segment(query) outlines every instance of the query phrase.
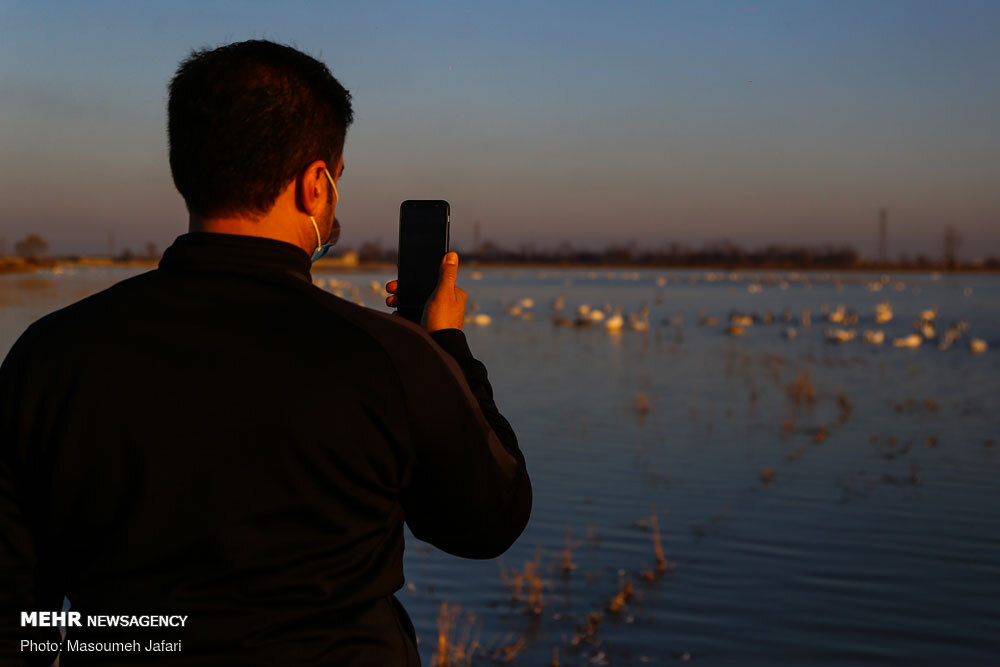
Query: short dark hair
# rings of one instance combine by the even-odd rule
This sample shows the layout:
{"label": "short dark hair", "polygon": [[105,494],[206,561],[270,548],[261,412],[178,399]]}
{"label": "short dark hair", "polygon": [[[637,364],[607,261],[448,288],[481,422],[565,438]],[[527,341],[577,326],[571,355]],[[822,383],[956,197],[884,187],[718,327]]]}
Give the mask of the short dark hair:
{"label": "short dark hair", "polygon": [[257,217],[270,209],[282,189],[314,160],[329,160],[331,171],[342,154],[346,132],[353,119],[350,93],[336,80],[324,64],[294,48],[264,40],[250,40],[210,49],[195,50],[181,62],[169,85],[168,116],[169,161],[174,182],[190,211],[204,217],[239,214]]}

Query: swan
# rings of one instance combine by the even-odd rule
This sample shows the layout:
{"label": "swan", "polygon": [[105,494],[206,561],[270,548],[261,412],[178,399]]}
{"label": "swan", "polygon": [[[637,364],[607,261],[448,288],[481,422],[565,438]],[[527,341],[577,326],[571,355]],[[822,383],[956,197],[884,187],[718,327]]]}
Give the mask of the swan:
{"label": "swan", "polygon": [[645,331],[649,329],[648,315],[648,311],[644,311],[638,314],[632,312],[628,318],[628,324],[629,328],[639,331]]}
{"label": "swan", "polygon": [[883,324],[892,320],[893,316],[891,305],[889,301],[885,301],[875,305],[875,322],[879,324]]}
{"label": "swan", "polygon": [[911,334],[904,337],[894,338],[893,343],[894,347],[907,347],[914,348],[919,347],[922,343],[922,337],[917,334]]}
{"label": "swan", "polygon": [[885,336],[884,331],[878,330],[866,330],[863,334],[863,340],[867,343],[875,345],[880,345],[884,342]]}
{"label": "swan", "polygon": [[469,318],[465,318],[469,321],[478,326],[486,326],[490,324],[492,320],[488,314],[482,313],[476,313]]}
{"label": "swan", "polygon": [[617,306],[613,315],[608,318],[605,322],[605,327],[607,331],[612,332],[620,331],[624,323],[624,320],[621,313],[622,309],[622,306]]}
{"label": "swan", "polygon": [[947,328],[939,344],[939,350],[947,350],[955,342],[961,338],[961,330],[954,324]]}
{"label": "swan", "polygon": [[845,343],[851,341],[856,337],[856,331],[852,329],[835,328],[827,328],[824,332],[825,337],[828,342],[839,343]]}

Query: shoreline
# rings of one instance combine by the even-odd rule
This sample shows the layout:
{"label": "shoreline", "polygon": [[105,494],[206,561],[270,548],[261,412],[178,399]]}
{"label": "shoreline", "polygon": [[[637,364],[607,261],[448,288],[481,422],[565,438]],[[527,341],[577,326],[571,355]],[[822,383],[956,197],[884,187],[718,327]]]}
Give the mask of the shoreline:
{"label": "shoreline", "polygon": [[[942,265],[917,266],[896,264],[863,264],[848,266],[820,266],[801,264],[739,264],[711,263],[686,265],[676,264],[644,264],[613,262],[525,262],[465,260],[462,264],[464,268],[541,269],[633,270],[758,272],[865,273],[978,274],[1000,274],[1000,266],[959,266],[948,268]],[[0,257],[0,274],[19,273],[23,274],[49,270],[59,273],[66,269],[101,267],[143,267],[154,270],[158,265],[160,259],[142,260],[138,259],[118,260],[108,257],[84,257],[67,259],[59,258],[29,261],[19,257]],[[377,261],[348,261],[332,258],[318,260],[312,267],[312,273],[359,273],[393,271],[396,266],[395,262]]]}

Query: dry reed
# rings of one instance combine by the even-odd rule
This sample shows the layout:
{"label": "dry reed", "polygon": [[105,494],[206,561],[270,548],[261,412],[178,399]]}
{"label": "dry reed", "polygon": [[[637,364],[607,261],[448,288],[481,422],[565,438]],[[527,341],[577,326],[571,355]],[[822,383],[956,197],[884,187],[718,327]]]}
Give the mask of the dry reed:
{"label": "dry reed", "polygon": [[438,644],[431,663],[433,667],[468,667],[475,652],[480,646],[478,639],[478,629],[475,637],[471,637],[472,627],[475,622],[475,616],[469,612],[461,637],[456,637],[457,624],[461,611],[461,606],[457,604],[450,604],[445,601],[441,605],[437,619],[438,627]]}

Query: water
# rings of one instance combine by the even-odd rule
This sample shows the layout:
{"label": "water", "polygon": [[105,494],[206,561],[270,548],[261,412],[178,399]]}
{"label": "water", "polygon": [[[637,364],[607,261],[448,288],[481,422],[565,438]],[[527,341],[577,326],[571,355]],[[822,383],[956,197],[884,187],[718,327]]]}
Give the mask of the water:
{"label": "water", "polygon": [[[533,480],[534,506],[531,521],[516,545],[496,561],[466,561],[443,554],[407,535],[406,586],[398,595],[416,623],[423,662],[429,665],[438,644],[438,616],[443,602],[461,605],[453,638],[476,638],[473,665],[512,655],[512,664],[549,664],[557,652],[560,664],[706,664],[997,664],[1000,658],[1000,427],[1000,275],[893,274],[885,284],[878,275],[514,269],[483,269],[477,281],[465,266],[459,275],[473,305],[493,317],[490,326],[465,325],[472,351],[487,365],[499,407],[515,428]],[[25,326],[39,316],[138,271],[103,268],[65,274],[0,275],[0,350],[5,351]],[[622,305],[626,314],[648,305],[650,330],[609,335],[601,325],[585,328],[553,326],[550,303],[561,293],[570,317],[580,303]],[[965,319],[971,327],[945,352],[929,342],[916,349],[893,348],[890,339],[911,333],[921,310],[936,307],[939,338],[949,321]],[[382,295],[368,286],[392,278],[387,274],[315,274],[330,288],[384,310]],[[503,578],[537,557],[542,582],[540,614],[532,613],[526,593],[516,600]],[[823,305],[857,311],[859,339],[842,345],[825,343]],[[741,338],[725,335],[728,312],[774,313],[774,324],[753,323]],[[677,568],[646,580],[641,572],[657,567],[650,517],[655,507],[665,558]],[[534,299],[534,321],[512,317],[506,309],[526,296]],[[872,322],[875,303],[890,299],[896,317],[884,326]],[[618,614],[606,605],[626,582],[635,591]],[[886,344],[874,347],[859,341],[864,328],[886,330]],[[789,390],[799,376],[815,390],[813,403]],[[569,530],[575,569],[565,574],[560,567]],[[988,341],[991,350],[976,356],[967,348],[970,335]],[[602,614],[594,634],[581,631],[591,611]],[[720,321],[714,326],[699,326],[699,311]],[[796,323],[805,308],[811,311],[812,327]],[[787,325],[797,328],[795,340],[781,336]],[[683,325],[664,323],[680,314]],[[781,321],[786,307],[794,323]]]}

